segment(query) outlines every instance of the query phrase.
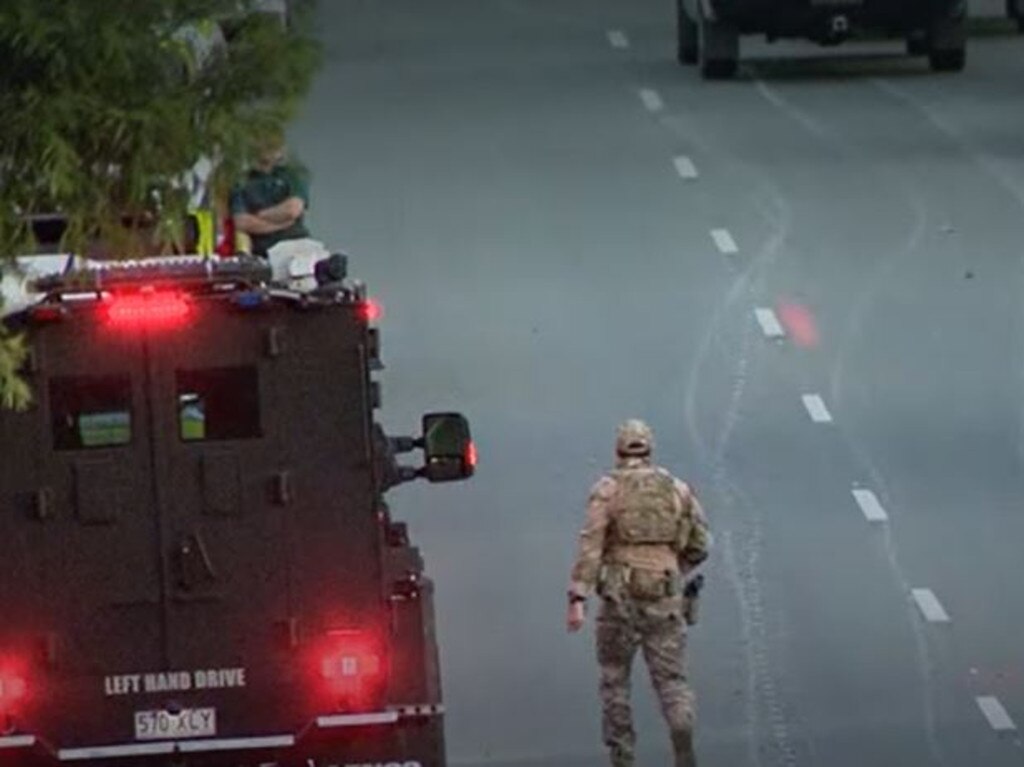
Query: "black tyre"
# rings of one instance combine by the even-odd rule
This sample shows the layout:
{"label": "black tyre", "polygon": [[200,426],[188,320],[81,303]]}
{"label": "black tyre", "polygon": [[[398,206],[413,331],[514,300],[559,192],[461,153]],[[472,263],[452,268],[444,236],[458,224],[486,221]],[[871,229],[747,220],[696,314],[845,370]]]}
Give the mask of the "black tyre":
{"label": "black tyre", "polygon": [[1024,32],[1024,3],[1019,0],[1006,0],[1006,16],[1015,22],[1019,31]]}
{"label": "black tyre", "polygon": [[964,69],[966,61],[966,52],[965,48],[956,48],[958,49],[938,50],[929,51],[929,63],[932,70],[940,72],[949,72],[960,71]]}
{"label": "black tyre", "polygon": [[676,0],[677,22],[677,59],[680,64],[689,65],[697,63],[698,59],[699,36],[697,23],[689,18],[683,6],[683,0]]}
{"label": "black tyre", "polygon": [[738,62],[734,59],[718,59],[701,62],[700,70],[704,79],[711,80],[719,80],[730,79],[734,77],[738,68]]}
{"label": "black tyre", "polygon": [[697,23],[699,40],[698,51],[698,63],[702,78],[711,80],[729,79],[736,75],[738,67],[739,41],[738,31],[733,27],[720,21],[707,20],[702,13]]}
{"label": "black tyre", "polygon": [[964,68],[966,61],[967,30],[966,19],[964,15],[953,17],[938,17],[932,21],[927,35],[929,64],[934,71],[947,72],[959,71]]}

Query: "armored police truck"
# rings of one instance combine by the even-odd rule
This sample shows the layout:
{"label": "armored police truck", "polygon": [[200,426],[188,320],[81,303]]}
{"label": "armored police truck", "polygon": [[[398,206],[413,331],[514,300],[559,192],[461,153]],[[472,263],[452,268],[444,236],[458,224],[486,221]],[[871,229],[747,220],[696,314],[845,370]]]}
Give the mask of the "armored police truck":
{"label": "armored police truck", "polygon": [[[23,372],[35,396],[28,411],[0,411],[0,765],[141,765],[442,767],[445,763],[442,702],[430,580],[403,523],[394,521],[382,496],[391,485],[420,476],[436,482],[468,478],[476,461],[466,418],[454,412],[425,415],[420,436],[387,438],[373,417],[380,404],[377,310],[362,284],[347,277],[347,259],[337,254],[278,274],[262,259],[180,257],[123,262],[88,262],[78,259],[37,269],[30,290],[6,323],[26,337],[30,353]],[[422,467],[399,465],[395,454],[423,449]]]}
{"label": "armored police truck", "polygon": [[676,0],[677,30],[677,58],[681,64],[698,64],[701,74],[708,79],[732,77],[737,71],[740,35],[763,34],[769,42],[782,38],[806,38],[824,45],[836,45],[853,36],[885,36],[905,39],[909,55],[928,56],[931,68],[938,71],[959,71],[966,65],[966,0]]}

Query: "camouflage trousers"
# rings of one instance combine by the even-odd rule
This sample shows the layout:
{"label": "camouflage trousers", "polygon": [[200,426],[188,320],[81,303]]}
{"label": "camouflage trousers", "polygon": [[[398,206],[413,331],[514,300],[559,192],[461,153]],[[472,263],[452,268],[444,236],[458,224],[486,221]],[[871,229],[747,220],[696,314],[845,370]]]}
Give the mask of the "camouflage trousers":
{"label": "camouflage trousers", "polygon": [[664,716],[668,724],[675,756],[674,767],[696,767],[693,745],[694,696],[687,682],[684,665],[686,630],[682,614],[682,597],[678,595],[643,602],[623,595],[606,593],[597,621],[597,653],[600,666],[600,694],[603,710],[602,728],[604,741],[610,751],[612,767],[633,767],[635,739],[631,705],[631,669],[637,649],[641,649]]}

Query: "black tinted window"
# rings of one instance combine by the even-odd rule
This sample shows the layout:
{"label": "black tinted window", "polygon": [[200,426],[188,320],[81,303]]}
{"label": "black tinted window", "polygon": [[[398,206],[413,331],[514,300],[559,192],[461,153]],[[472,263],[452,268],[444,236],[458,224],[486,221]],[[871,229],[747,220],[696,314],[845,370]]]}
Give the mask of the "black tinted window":
{"label": "black tinted window", "polygon": [[245,439],[261,437],[259,388],[257,370],[253,367],[225,367],[200,370],[178,371],[176,375],[178,404],[179,434],[181,439],[187,441]]}
{"label": "black tinted window", "polygon": [[57,377],[50,380],[50,401],[54,446],[58,450],[70,450],[123,445],[131,442],[132,430],[131,403],[131,386],[129,376],[79,377]]}

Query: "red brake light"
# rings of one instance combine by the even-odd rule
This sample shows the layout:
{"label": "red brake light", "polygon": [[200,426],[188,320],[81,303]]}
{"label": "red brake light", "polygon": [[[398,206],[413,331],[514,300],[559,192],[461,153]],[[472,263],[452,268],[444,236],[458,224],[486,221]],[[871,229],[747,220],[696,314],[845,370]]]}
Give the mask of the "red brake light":
{"label": "red brake light", "polygon": [[478,458],[478,454],[476,446],[474,442],[470,441],[466,446],[465,457],[465,464],[471,469],[476,469]]}
{"label": "red brake light", "polygon": [[12,702],[20,699],[24,697],[27,691],[27,686],[26,682],[23,678],[16,676],[10,675],[8,676],[0,676],[0,703]]}
{"label": "red brake light", "polygon": [[363,321],[367,323],[373,323],[379,321],[383,316],[383,307],[379,302],[373,299],[367,299],[359,305],[359,314]]}
{"label": "red brake light", "polygon": [[109,324],[116,327],[134,328],[175,326],[185,320],[190,312],[190,305],[183,295],[173,292],[144,291],[139,293],[115,295],[109,299],[106,310]]}
{"label": "red brake light", "polygon": [[386,679],[385,662],[381,649],[374,640],[363,631],[337,631],[329,633],[317,659],[319,674],[324,684],[324,691],[335,706],[345,709],[359,709],[371,705],[382,690]]}
{"label": "red brake light", "polygon": [[[29,692],[27,670],[27,663],[17,654],[11,654],[4,652],[0,654],[0,714],[5,718],[9,716],[23,703]],[[3,721],[0,721],[0,734],[3,733]]]}

